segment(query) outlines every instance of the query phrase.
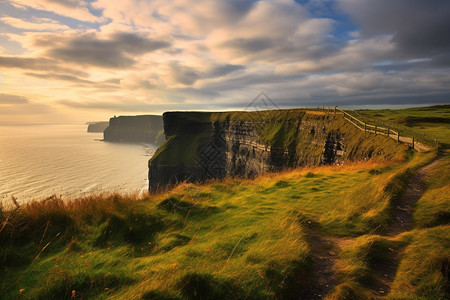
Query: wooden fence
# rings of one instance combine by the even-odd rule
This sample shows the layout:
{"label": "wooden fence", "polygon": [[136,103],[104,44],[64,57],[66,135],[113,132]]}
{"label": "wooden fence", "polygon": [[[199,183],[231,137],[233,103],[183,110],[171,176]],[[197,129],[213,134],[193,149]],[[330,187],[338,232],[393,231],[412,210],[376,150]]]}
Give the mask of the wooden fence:
{"label": "wooden fence", "polygon": [[440,146],[436,139],[432,142],[426,141],[416,138],[416,135],[409,130],[408,134],[401,134],[401,131],[397,128],[392,128],[388,126],[387,127],[371,124],[367,121],[362,120],[354,116],[348,112],[336,106],[334,107],[329,107],[323,106],[316,109],[321,110],[330,114],[342,114],[345,120],[352,124],[356,127],[365,132],[383,135],[394,139],[398,142],[402,142],[411,145],[412,148],[418,151],[427,151]]}

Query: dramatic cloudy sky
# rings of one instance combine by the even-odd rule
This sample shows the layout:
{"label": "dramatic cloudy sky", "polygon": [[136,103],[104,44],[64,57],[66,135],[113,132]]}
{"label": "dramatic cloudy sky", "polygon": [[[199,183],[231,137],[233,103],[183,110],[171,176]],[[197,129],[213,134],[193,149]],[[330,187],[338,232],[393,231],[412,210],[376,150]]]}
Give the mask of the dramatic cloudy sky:
{"label": "dramatic cloudy sky", "polygon": [[106,120],[113,114],[159,113],[169,110],[224,110],[244,108],[260,91],[264,91],[281,107],[330,105],[355,106],[423,105],[450,103],[450,0],[136,0],[0,0],[0,122],[21,121],[25,122]]}

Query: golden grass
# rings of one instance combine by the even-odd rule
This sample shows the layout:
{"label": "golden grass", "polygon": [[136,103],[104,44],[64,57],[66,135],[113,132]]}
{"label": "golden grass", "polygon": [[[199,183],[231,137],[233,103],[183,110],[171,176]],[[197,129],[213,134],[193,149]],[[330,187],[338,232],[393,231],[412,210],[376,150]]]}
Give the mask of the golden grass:
{"label": "golden grass", "polygon": [[[395,250],[411,244],[412,254],[432,246],[436,239],[432,237],[426,247],[419,243],[414,234],[389,239],[372,233],[380,233],[389,226],[392,201],[405,188],[404,179],[414,169],[432,159],[435,153],[416,154],[409,160],[394,163],[375,161],[353,162],[338,166],[310,167],[270,174],[254,179],[229,178],[204,184],[181,184],[172,190],[153,195],[128,195],[108,194],[64,201],[56,198],[24,205],[10,220],[4,231],[0,232],[0,262],[4,273],[0,275],[0,285],[6,299],[14,299],[22,288],[24,298],[70,298],[72,289],[85,298],[109,298],[114,299],[156,297],[171,299],[187,298],[194,293],[201,293],[205,297],[223,298],[286,299],[310,284],[312,259],[317,255],[312,249],[310,234],[334,236],[337,241],[342,235],[347,241],[352,237],[357,237],[355,244],[349,243],[337,263],[340,284],[331,295],[331,299],[362,299],[371,295],[366,285],[370,279],[371,261],[384,258],[379,251],[391,247]],[[413,285],[416,277],[411,269],[404,269],[404,279],[397,279],[400,287],[403,281]],[[396,294],[412,296],[416,292],[395,287]],[[436,264],[429,268],[419,266],[425,275],[436,271]],[[408,266],[418,256],[410,254]],[[440,235],[438,230],[428,232],[433,236]],[[442,285],[439,280],[431,289]],[[192,282],[201,282],[201,288]]]}

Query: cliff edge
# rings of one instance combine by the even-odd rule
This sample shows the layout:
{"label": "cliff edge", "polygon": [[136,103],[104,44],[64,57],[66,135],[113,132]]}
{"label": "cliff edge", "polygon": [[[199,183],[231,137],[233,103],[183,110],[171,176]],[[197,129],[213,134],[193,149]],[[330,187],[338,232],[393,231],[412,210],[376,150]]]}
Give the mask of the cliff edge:
{"label": "cliff edge", "polygon": [[237,176],[249,178],[269,172],[274,172],[302,166],[337,164],[341,164],[347,161],[366,160],[370,159],[385,160],[404,159],[408,147],[389,138],[364,132],[345,121],[342,115],[320,111],[291,109],[285,110],[250,112],[224,112],[220,113],[198,112],[167,112],[163,114],[164,129],[167,140],[149,161],[149,191],[154,192],[181,181],[200,182],[211,179]]}
{"label": "cliff edge", "polygon": [[159,145],[163,144],[165,140],[164,136],[162,116],[152,115],[141,115],[137,116],[122,116],[111,118],[109,122],[109,126],[104,130],[104,141],[123,142],[141,142],[150,143],[155,145]]}
{"label": "cliff edge", "polygon": [[104,132],[105,129],[109,126],[109,122],[89,122],[88,125],[87,132],[93,132],[97,133],[100,132]]}

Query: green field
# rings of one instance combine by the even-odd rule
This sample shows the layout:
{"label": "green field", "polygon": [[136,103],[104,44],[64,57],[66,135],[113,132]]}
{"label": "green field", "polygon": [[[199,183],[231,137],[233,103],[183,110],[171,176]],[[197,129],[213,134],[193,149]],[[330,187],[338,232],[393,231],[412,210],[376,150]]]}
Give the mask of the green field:
{"label": "green field", "polygon": [[[3,299],[292,299],[311,289],[320,276],[321,256],[332,258],[332,281],[326,299],[366,299],[382,297],[379,287],[388,284],[390,288],[389,297],[393,299],[444,299],[449,297],[450,239],[449,152],[409,152],[403,161],[381,160],[349,163],[339,166],[313,167],[266,175],[252,180],[230,179],[200,185],[182,184],[168,192],[142,197],[111,194],[78,199],[69,202],[54,198],[25,205],[16,211],[0,209],[0,292]],[[426,189],[415,207],[412,230],[393,236],[387,235],[393,222],[393,211],[415,172],[435,159],[438,154],[442,157],[425,176]],[[383,266],[393,267],[385,272]]]}
{"label": "green field", "polygon": [[436,138],[444,148],[450,148],[450,105],[440,105],[438,106],[392,110],[358,110],[358,112],[364,116],[373,117],[380,119],[394,126],[403,126],[407,131],[412,130],[416,132],[425,134],[432,138]]}

